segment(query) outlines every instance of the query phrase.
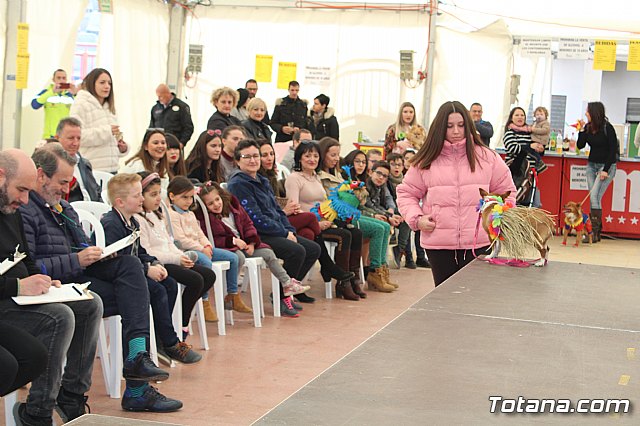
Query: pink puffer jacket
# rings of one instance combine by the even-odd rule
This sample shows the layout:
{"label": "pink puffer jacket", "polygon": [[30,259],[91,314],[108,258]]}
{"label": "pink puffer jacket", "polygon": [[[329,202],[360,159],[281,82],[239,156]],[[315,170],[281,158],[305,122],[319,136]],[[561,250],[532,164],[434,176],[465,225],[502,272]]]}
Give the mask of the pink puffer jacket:
{"label": "pink puffer jacket", "polygon": [[[513,192],[510,197],[515,202],[515,186],[508,168],[498,154],[488,149],[476,146],[476,170],[472,173],[466,156],[465,142],[454,144],[445,142],[441,153],[428,170],[412,166],[405,176],[403,181],[397,188],[397,204],[401,214],[413,230],[417,230],[417,222],[422,215],[430,215],[435,222],[435,229],[431,232],[421,232],[421,246],[428,249],[469,249],[474,247],[474,238],[478,215],[476,208],[480,199],[479,188],[495,193]],[[490,244],[488,236],[481,228],[478,233],[476,248]]]}

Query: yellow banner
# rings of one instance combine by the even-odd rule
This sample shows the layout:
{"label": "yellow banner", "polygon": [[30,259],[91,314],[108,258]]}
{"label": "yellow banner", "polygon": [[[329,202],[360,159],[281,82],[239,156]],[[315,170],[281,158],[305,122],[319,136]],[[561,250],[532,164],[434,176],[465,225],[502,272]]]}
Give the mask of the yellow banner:
{"label": "yellow banner", "polygon": [[17,54],[16,71],[16,89],[23,89],[27,88],[28,75],[29,65],[29,54]]}
{"label": "yellow banner", "polygon": [[627,65],[627,71],[640,71],[640,40],[629,40],[629,49]]}
{"label": "yellow banner", "polygon": [[593,69],[607,71],[615,71],[616,59],[616,52],[617,42],[614,40],[595,40],[595,47]]}
{"label": "yellow banner", "polygon": [[17,23],[17,54],[28,54],[28,42],[29,28],[29,24],[23,23]]}
{"label": "yellow banner", "polygon": [[255,66],[255,80],[259,82],[272,82],[272,73],[273,55],[256,55]]}
{"label": "yellow banner", "polygon": [[297,63],[289,62],[279,62],[278,67],[278,75],[277,88],[282,89],[288,89],[289,81],[296,80],[297,70]]}

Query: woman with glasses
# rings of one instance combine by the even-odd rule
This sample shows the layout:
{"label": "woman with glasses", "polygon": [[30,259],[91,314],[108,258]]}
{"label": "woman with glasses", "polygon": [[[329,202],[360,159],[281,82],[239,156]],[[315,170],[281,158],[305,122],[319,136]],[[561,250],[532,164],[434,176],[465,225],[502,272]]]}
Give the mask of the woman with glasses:
{"label": "woman with glasses", "polygon": [[[369,239],[369,264],[365,269],[369,289],[375,289],[382,292],[392,292],[399,287],[397,283],[391,281],[387,261],[387,253],[391,226],[386,222],[374,218],[372,213],[364,207],[367,201],[368,194],[367,189],[363,186],[353,190],[360,203],[361,217],[356,223],[362,232],[363,238]],[[367,179],[367,156],[362,150],[353,150],[343,159],[343,166],[349,167],[349,175],[344,172],[343,177],[364,184]]]}
{"label": "woman with glasses", "polygon": [[265,139],[271,142],[272,132],[268,125],[263,122],[267,110],[265,102],[259,98],[253,98],[248,102],[247,107],[249,118],[241,122],[246,131],[247,136],[256,140]]}
{"label": "woman with glasses", "polygon": [[140,148],[138,152],[126,161],[124,166],[120,168],[119,173],[137,173],[142,172],[157,173],[160,177],[162,190],[166,190],[169,182],[168,162],[166,154],[167,152],[167,146],[165,134],[162,129],[148,129],[145,134]]}
{"label": "woman with glasses", "polygon": [[224,181],[224,178],[220,162],[222,150],[222,132],[219,130],[206,130],[200,134],[196,143],[186,160],[187,177],[191,179],[196,179],[202,183],[209,181],[213,181],[219,183]]}
{"label": "woman with glasses", "polygon": [[268,179],[278,203],[295,229],[297,234],[313,241],[320,234],[320,230],[317,218],[313,213],[302,211],[299,204],[288,199],[287,197],[283,179],[278,179],[278,173],[277,166],[275,162],[275,151],[270,141],[263,139],[257,141],[260,148],[261,160],[260,174]]}
{"label": "woman with glasses", "polygon": [[[228,182],[228,191],[236,196],[252,220],[262,241],[269,245],[279,258],[284,260],[283,266],[289,276],[299,281],[303,280],[320,255],[321,249],[317,243],[295,234],[295,230],[278,204],[267,179],[258,173],[261,166],[260,148],[255,140],[249,139],[239,142],[235,151],[235,158],[239,168],[232,173]],[[298,311],[281,289],[280,299],[283,315],[294,317],[298,315]],[[301,302],[311,303],[316,300],[302,292],[295,297]]]}
{"label": "woman with glasses", "polygon": [[70,109],[70,116],[79,119],[82,123],[82,143],[79,151],[83,157],[91,162],[93,169],[113,173],[117,172],[119,159],[127,153],[129,145],[124,141],[117,121],[113,87],[111,76],[107,70],[100,68],[95,68],[85,78]]}
{"label": "woman with glasses", "polygon": [[[325,246],[320,258],[322,277],[326,283],[332,278],[336,278],[336,296],[355,301],[360,300],[361,290],[357,292],[352,284],[359,267],[359,256],[361,248],[361,232],[359,241],[355,241],[355,262],[351,263],[350,258],[353,240],[352,235],[348,230],[337,227],[330,220],[320,220],[319,225],[322,234],[315,240],[324,247],[324,239],[338,242],[338,249],[335,256],[335,263],[331,260]],[[323,202],[328,198],[318,173],[321,169],[321,163],[319,147],[315,141],[303,141],[297,147],[294,154],[294,172],[287,177],[285,184],[286,191],[290,200],[299,204],[303,211],[310,212],[318,204]]]}

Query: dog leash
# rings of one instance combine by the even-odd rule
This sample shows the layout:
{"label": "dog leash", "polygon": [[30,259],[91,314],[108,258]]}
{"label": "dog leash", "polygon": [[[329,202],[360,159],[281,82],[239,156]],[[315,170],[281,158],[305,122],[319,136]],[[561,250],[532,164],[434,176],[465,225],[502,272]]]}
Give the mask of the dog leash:
{"label": "dog leash", "polygon": [[[589,199],[590,195],[595,188],[597,186],[594,184],[591,189],[585,197],[580,204],[580,207],[582,207],[582,206],[587,199],[588,197]],[[599,171],[595,178],[598,178],[600,176],[600,172]]]}

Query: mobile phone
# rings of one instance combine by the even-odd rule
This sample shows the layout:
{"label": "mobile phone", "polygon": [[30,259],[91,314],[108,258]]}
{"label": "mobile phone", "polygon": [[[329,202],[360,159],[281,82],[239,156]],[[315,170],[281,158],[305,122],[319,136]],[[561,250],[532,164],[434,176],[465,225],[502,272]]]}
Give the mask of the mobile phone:
{"label": "mobile phone", "polygon": [[69,89],[70,87],[70,83],[59,83],[59,88],[62,89]]}

